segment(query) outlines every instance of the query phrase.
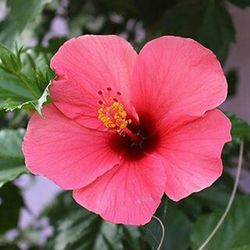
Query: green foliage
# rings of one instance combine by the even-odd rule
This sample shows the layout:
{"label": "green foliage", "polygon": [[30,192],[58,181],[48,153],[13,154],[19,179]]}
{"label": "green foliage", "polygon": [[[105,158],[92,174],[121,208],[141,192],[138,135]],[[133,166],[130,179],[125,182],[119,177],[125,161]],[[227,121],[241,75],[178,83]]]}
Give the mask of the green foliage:
{"label": "green foliage", "polygon": [[130,0],[126,1],[120,0],[94,0],[94,5],[97,10],[102,13],[110,13],[114,12],[123,16],[127,20],[131,18],[135,18],[135,19],[143,21],[145,27],[149,27],[155,23],[163,13],[165,9],[175,4],[179,0],[167,0],[169,1],[156,0],[153,2],[150,0]]}
{"label": "green foliage", "polygon": [[21,174],[26,172],[23,155],[21,150],[21,146],[23,137],[25,131],[23,129],[15,130],[6,129],[0,131],[0,187],[7,182],[11,181],[15,179]]}
{"label": "green foliage", "polygon": [[19,34],[24,30],[26,26],[30,24],[34,24],[34,22],[42,11],[46,3],[48,3],[52,0],[27,0],[23,1],[17,0],[7,0],[7,6],[10,10],[7,19],[4,20],[0,25],[0,41],[6,44],[11,46]]}
{"label": "green foliage", "polygon": [[234,248],[233,250],[250,250],[250,244],[246,245],[245,245],[241,247]]}
{"label": "green foliage", "polygon": [[239,83],[239,77],[238,72],[234,69],[232,69],[228,71],[226,75],[227,80],[228,84],[228,97],[232,97],[236,95],[237,93],[238,81]]}
{"label": "green foliage", "polygon": [[1,68],[7,72],[12,73],[20,74],[21,70],[21,53],[22,49],[16,51],[16,54],[15,54],[4,46],[5,45],[0,44],[0,54],[1,64]]}
{"label": "green foliage", "polygon": [[228,166],[235,167],[235,159],[237,159],[238,155],[238,150],[241,139],[244,139],[244,158],[246,162],[249,162],[250,158],[249,151],[250,153],[250,125],[245,121],[230,113],[226,113],[226,114],[231,121],[232,125],[231,133],[232,137],[232,141],[226,145],[226,146],[223,152],[223,160],[225,165]]}
{"label": "green foliage", "polygon": [[27,110],[35,108],[42,115],[42,105],[48,101],[49,92],[48,88],[50,81],[54,76],[51,70],[49,70],[48,61],[45,54],[38,54],[33,50],[26,50],[22,48],[18,49],[14,52],[13,52],[3,45],[0,44],[0,92],[0,99],[3,99],[2,104],[0,101],[0,108],[1,108],[7,111],[12,111],[16,109],[25,109]]}
{"label": "green foliage", "polygon": [[21,109],[32,110],[34,107],[38,113],[42,116],[43,116],[43,112],[42,111],[43,105],[49,101],[50,95],[49,91],[50,83],[47,86],[39,99],[28,101],[20,103],[19,101],[12,101],[12,99],[8,99],[2,104],[2,108],[6,111],[13,111],[16,109]]}
{"label": "green foliage", "polygon": [[122,249],[121,242],[119,242],[119,238],[117,237],[118,231],[118,226],[105,222],[98,217],[85,211],[86,210],[82,209],[75,213],[70,213],[66,218],[61,220],[58,229],[58,233],[54,239],[54,249],[59,250],[63,249],[68,250],[72,249],[73,250],[82,249],[97,250],[101,249],[106,250],[117,249]]}
{"label": "green foliage", "polygon": [[212,211],[219,210],[224,210],[229,200],[231,189],[227,190],[221,185],[216,185],[218,186],[214,186],[196,194],[195,193],[196,203],[199,203],[203,205],[203,207]]}
{"label": "green foliage", "polygon": [[232,123],[232,136],[234,140],[235,141],[239,141],[240,138],[246,138],[244,139],[250,140],[250,125],[245,121],[236,117],[235,115],[228,113],[227,114],[230,119]]}
{"label": "green foliage", "polygon": [[57,225],[64,216],[65,218],[68,214],[73,213],[79,210],[80,207],[74,202],[70,193],[68,192],[62,192],[55,198],[53,202],[46,207],[44,209],[41,213],[39,217],[39,219],[43,217],[47,217],[52,225]]}
{"label": "green foliage", "polygon": [[2,242],[4,243],[0,242],[0,250],[17,250],[18,248],[19,247],[15,244],[8,243]]}
{"label": "green foliage", "polygon": [[[24,204],[20,191],[15,185],[11,184],[5,184],[0,190],[0,216],[1,220],[0,227],[0,236],[8,230],[12,229],[17,227],[21,206],[22,207],[24,206]],[[0,248],[1,246],[1,240],[0,242]]]}
{"label": "green foliage", "polygon": [[50,239],[49,246],[53,246],[53,249],[58,250],[64,249],[67,250],[79,250],[83,249],[96,250],[102,249],[103,250],[115,250],[124,249],[123,245],[129,246],[129,249],[134,250],[145,249],[140,247],[140,243],[138,241],[138,237],[140,237],[140,233],[137,228],[111,224],[102,220],[99,216],[89,212],[83,208],[79,206],[73,201],[70,193],[61,193],[49,207],[48,207],[41,213],[40,218],[45,216],[49,218],[50,223],[54,228],[54,233]]}
{"label": "green foliage", "polygon": [[[166,231],[166,235],[164,239],[162,249],[167,249],[184,250],[188,249],[189,245],[189,236],[191,228],[191,221],[184,212],[173,203],[167,201],[165,198],[161,205],[157,211],[156,216],[162,221]],[[152,249],[156,249],[158,247],[160,240],[162,236],[162,230],[159,222],[153,219],[148,225],[144,226],[145,235],[147,240],[152,248]],[[178,241],[176,241],[176,235],[178,235]]]}
{"label": "green foliage", "polygon": [[[250,212],[249,208],[250,204],[250,197],[245,197],[237,200],[234,204],[227,217],[222,225],[216,234],[212,239],[205,249],[222,250],[228,250],[232,249],[236,247],[240,247],[250,243],[249,233],[250,231]],[[191,238],[193,246],[193,249],[197,249],[206,239],[212,231],[222,215],[222,211],[217,213],[214,213],[200,217],[193,227]]]}
{"label": "green foliage", "polygon": [[166,13],[164,22],[165,26],[164,29],[164,33],[189,37],[193,38],[212,50],[222,62],[226,59],[229,49],[231,43],[235,41],[235,32],[231,17],[228,12],[222,4],[222,2],[217,0],[183,0],[173,7],[169,9]]}

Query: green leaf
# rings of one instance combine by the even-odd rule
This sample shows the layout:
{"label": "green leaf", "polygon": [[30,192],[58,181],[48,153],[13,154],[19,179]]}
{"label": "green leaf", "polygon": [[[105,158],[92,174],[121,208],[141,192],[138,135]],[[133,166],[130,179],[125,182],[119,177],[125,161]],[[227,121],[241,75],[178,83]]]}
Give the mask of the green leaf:
{"label": "green leaf", "polygon": [[250,250],[250,244],[249,244],[247,245],[246,245],[232,249],[235,250]]}
{"label": "green leaf", "polygon": [[34,23],[34,22],[38,17],[47,3],[51,2],[51,0],[27,0],[23,1],[17,0],[7,0],[7,6],[10,10],[10,11],[6,19],[1,23],[0,28],[0,41],[8,45],[13,45],[13,43],[18,35],[23,31],[28,24]]}
{"label": "green leaf", "polygon": [[195,194],[194,196],[197,198],[196,201],[198,200],[202,205],[212,210],[224,210],[227,204],[230,197],[230,193],[222,189],[222,187],[213,187],[208,189],[207,189]]}
{"label": "green leaf", "polygon": [[0,50],[1,68],[3,68],[7,72],[19,74],[21,70],[21,66],[20,57],[21,49],[16,51],[16,54],[14,53],[6,47],[4,45],[0,44]]}
{"label": "green leaf", "polygon": [[236,95],[237,93],[238,81],[239,83],[239,77],[238,72],[234,69],[232,69],[228,71],[226,75],[227,80],[228,84],[228,97],[232,97]]}
{"label": "green leaf", "polygon": [[[54,76],[53,72],[49,69],[47,56],[42,52],[38,54],[32,50],[19,49],[14,53],[7,48],[0,44],[0,52],[3,51],[0,55],[1,62],[0,63],[0,99],[3,99],[0,103],[0,108],[8,111],[12,111],[16,109],[24,109],[29,110],[35,108],[41,116],[42,113],[42,108],[43,104],[49,101],[49,89],[50,81]],[[15,65],[17,66],[10,66]]]}
{"label": "green leaf", "polygon": [[18,79],[14,76],[8,74],[2,70],[0,68],[0,99],[4,99],[11,98],[17,100],[23,101],[27,101],[33,98],[34,98],[30,92],[21,85]]}
{"label": "green leaf", "polygon": [[[39,90],[37,85],[32,82],[31,81],[27,75],[22,72],[23,66],[23,62],[21,59],[21,55],[25,53],[25,52],[22,48],[20,49],[16,49],[15,53],[10,50],[2,45],[1,43],[0,45],[0,52],[4,52],[5,53],[0,53],[0,64],[1,72],[0,70],[1,76],[1,81],[9,81],[13,84],[18,85],[22,85],[25,90],[26,88],[26,94],[29,93],[34,97],[38,97],[39,95]],[[3,93],[0,95],[4,95],[4,88],[7,83],[2,84]]]}
{"label": "green leaf", "polygon": [[36,111],[42,116],[43,116],[42,109],[44,104],[50,101],[50,97],[49,88],[51,84],[50,82],[49,84],[45,89],[43,93],[39,99],[25,102],[17,101],[12,101],[12,99],[8,99],[4,102],[0,108],[4,109],[6,111],[13,111],[16,109],[24,109],[29,110],[35,108]]}
{"label": "green leaf", "polygon": [[61,220],[59,226],[58,231],[60,232],[56,236],[54,240],[54,248],[52,249],[59,250],[63,249],[68,250],[82,250],[80,249],[98,250],[100,249],[105,250],[122,249],[121,243],[119,242],[118,233],[118,228],[116,225],[105,222],[95,215],[88,213],[86,210],[82,209],[78,211],[70,214],[65,219]]}
{"label": "green leaf", "polygon": [[119,236],[120,236],[123,243],[124,247],[123,249],[140,250],[144,249],[142,250],[150,249],[149,246],[149,244],[143,239],[142,235],[142,231],[140,227],[132,226],[119,226]]}
{"label": "green leaf", "polygon": [[[243,197],[236,200],[231,209],[224,222],[220,228],[205,249],[210,250],[210,249],[217,250],[228,250],[248,244],[250,244],[249,231],[250,233],[250,197]],[[222,211],[217,213],[213,213],[200,217],[193,227],[191,238],[193,249],[197,249],[206,239],[212,231],[218,222],[222,215]]]}
{"label": "green leaf", "polygon": [[250,149],[250,125],[245,121],[235,116],[234,114],[227,112],[226,114],[231,121],[232,125],[231,133],[232,137],[232,141],[226,145],[225,149],[223,151],[223,161],[225,165],[226,166],[231,167],[235,167],[235,159],[237,159],[238,158],[239,146],[241,142],[241,139],[244,139],[244,158],[247,163],[249,158],[248,153]]}
{"label": "green leaf", "polygon": [[[191,222],[183,211],[170,201],[167,202],[165,198],[157,211],[156,216],[161,220],[164,225],[166,232],[163,243],[162,249],[167,249],[184,250],[188,249],[189,245],[189,237],[191,230]],[[152,248],[152,249],[156,249],[158,247],[160,240],[162,236],[162,230],[159,224],[159,222],[154,219],[144,227],[144,230],[146,239]]]}
{"label": "green leaf", "polygon": [[245,121],[236,117],[234,114],[228,113],[227,114],[232,123],[232,134],[234,141],[238,141],[242,138],[244,138],[248,140],[250,140],[250,125]]}
{"label": "green leaf", "polygon": [[87,211],[82,207],[81,207],[73,201],[72,196],[69,192],[63,192],[57,196],[53,203],[52,203],[46,208],[42,212],[39,218],[47,217],[49,220],[52,227],[54,227],[54,233],[51,237],[49,244],[45,246],[49,249],[79,250],[83,249],[94,250],[116,250],[123,249],[137,250],[148,249],[146,242],[142,240],[141,233],[138,227],[111,224],[106,222],[96,215]]}
{"label": "green leaf", "polygon": [[14,130],[6,129],[0,131],[0,187],[7,182],[11,181],[17,178],[20,174],[25,173],[27,172],[25,167],[23,155],[21,149],[22,141],[24,133],[24,129]]}
{"label": "green leaf", "polygon": [[[94,250],[100,250],[98,249],[106,250],[121,249],[121,243],[118,236],[118,226],[105,222],[101,218],[96,215],[89,212],[75,203],[69,193],[61,193],[58,197],[51,205],[42,212],[41,216],[47,216],[52,224],[55,228],[55,234],[53,235],[51,244],[53,245],[53,250],[62,250],[60,249],[69,250],[79,250],[83,249]],[[115,248],[110,247],[115,245]]]}
{"label": "green leaf", "polygon": [[242,8],[246,8],[246,7],[250,6],[250,0],[227,0],[233,4],[238,6]]}
{"label": "green leaf", "polygon": [[55,225],[60,222],[61,219],[68,216],[68,214],[72,213],[81,209],[77,203],[72,199],[72,195],[68,192],[63,192],[58,195],[57,196],[52,203],[51,203],[45,208],[44,209],[39,216],[39,218],[46,217],[47,217],[52,225]]}
{"label": "green leaf", "polygon": [[4,242],[0,242],[0,250],[17,250],[18,249],[18,245],[10,243]]}
{"label": "green leaf", "polygon": [[214,0],[182,0],[172,8],[167,10],[166,15],[164,22],[165,26],[164,32],[168,34],[178,35],[186,37],[190,37],[195,39],[205,46],[211,49],[218,57],[222,62],[226,59],[229,49],[230,44],[235,41],[235,31],[230,14],[227,11],[222,4],[222,1]]}
{"label": "green leaf", "polygon": [[24,204],[20,191],[15,185],[11,184],[5,184],[0,190],[0,216],[1,220],[0,227],[0,234],[2,234],[8,230],[9,230],[18,226],[17,225],[19,218],[20,210],[24,205]]}

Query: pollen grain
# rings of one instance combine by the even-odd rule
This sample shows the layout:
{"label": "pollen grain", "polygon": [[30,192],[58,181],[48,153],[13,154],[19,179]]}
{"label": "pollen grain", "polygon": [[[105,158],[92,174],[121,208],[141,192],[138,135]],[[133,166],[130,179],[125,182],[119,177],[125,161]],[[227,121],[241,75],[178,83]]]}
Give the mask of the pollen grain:
{"label": "pollen grain", "polygon": [[122,130],[126,128],[127,126],[131,121],[128,119],[127,118],[127,113],[125,110],[124,106],[120,103],[116,101],[114,101],[111,105],[107,106],[109,105],[102,104],[100,108],[98,110],[98,119],[108,128],[112,129],[116,129],[119,133],[123,131]]}

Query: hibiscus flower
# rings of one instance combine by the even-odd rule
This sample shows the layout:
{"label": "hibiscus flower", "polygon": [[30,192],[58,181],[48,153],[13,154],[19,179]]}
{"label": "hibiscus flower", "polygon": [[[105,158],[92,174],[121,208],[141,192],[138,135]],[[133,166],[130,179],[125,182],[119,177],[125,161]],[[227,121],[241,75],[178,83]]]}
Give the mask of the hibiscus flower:
{"label": "hibiscus flower", "polygon": [[138,55],[127,41],[115,35],[100,36],[94,35],[86,35],[66,41],[52,59],[51,66],[57,76],[50,88],[52,103],[44,107],[44,119],[35,113],[29,122],[23,145],[27,168],[36,175],[42,175],[50,179],[63,189],[72,190],[74,199],[82,206],[98,214],[108,222],[141,225],[149,222],[160,203],[164,192],[171,200],[178,201],[211,185],[222,173],[223,168],[221,157],[223,145],[231,139],[230,132],[231,124],[227,117],[216,108],[225,100],[227,93],[227,83],[220,64],[212,52],[192,39],[170,36],[161,37],[147,43]]}

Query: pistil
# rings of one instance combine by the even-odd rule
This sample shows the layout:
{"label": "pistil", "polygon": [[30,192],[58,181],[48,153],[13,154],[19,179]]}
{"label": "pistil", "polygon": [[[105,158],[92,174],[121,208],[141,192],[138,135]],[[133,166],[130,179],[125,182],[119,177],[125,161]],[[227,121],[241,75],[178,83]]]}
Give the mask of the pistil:
{"label": "pistil", "polygon": [[124,128],[122,132],[128,136],[133,142],[137,143],[141,141],[141,137],[133,132],[129,129],[127,128],[128,127]]}

